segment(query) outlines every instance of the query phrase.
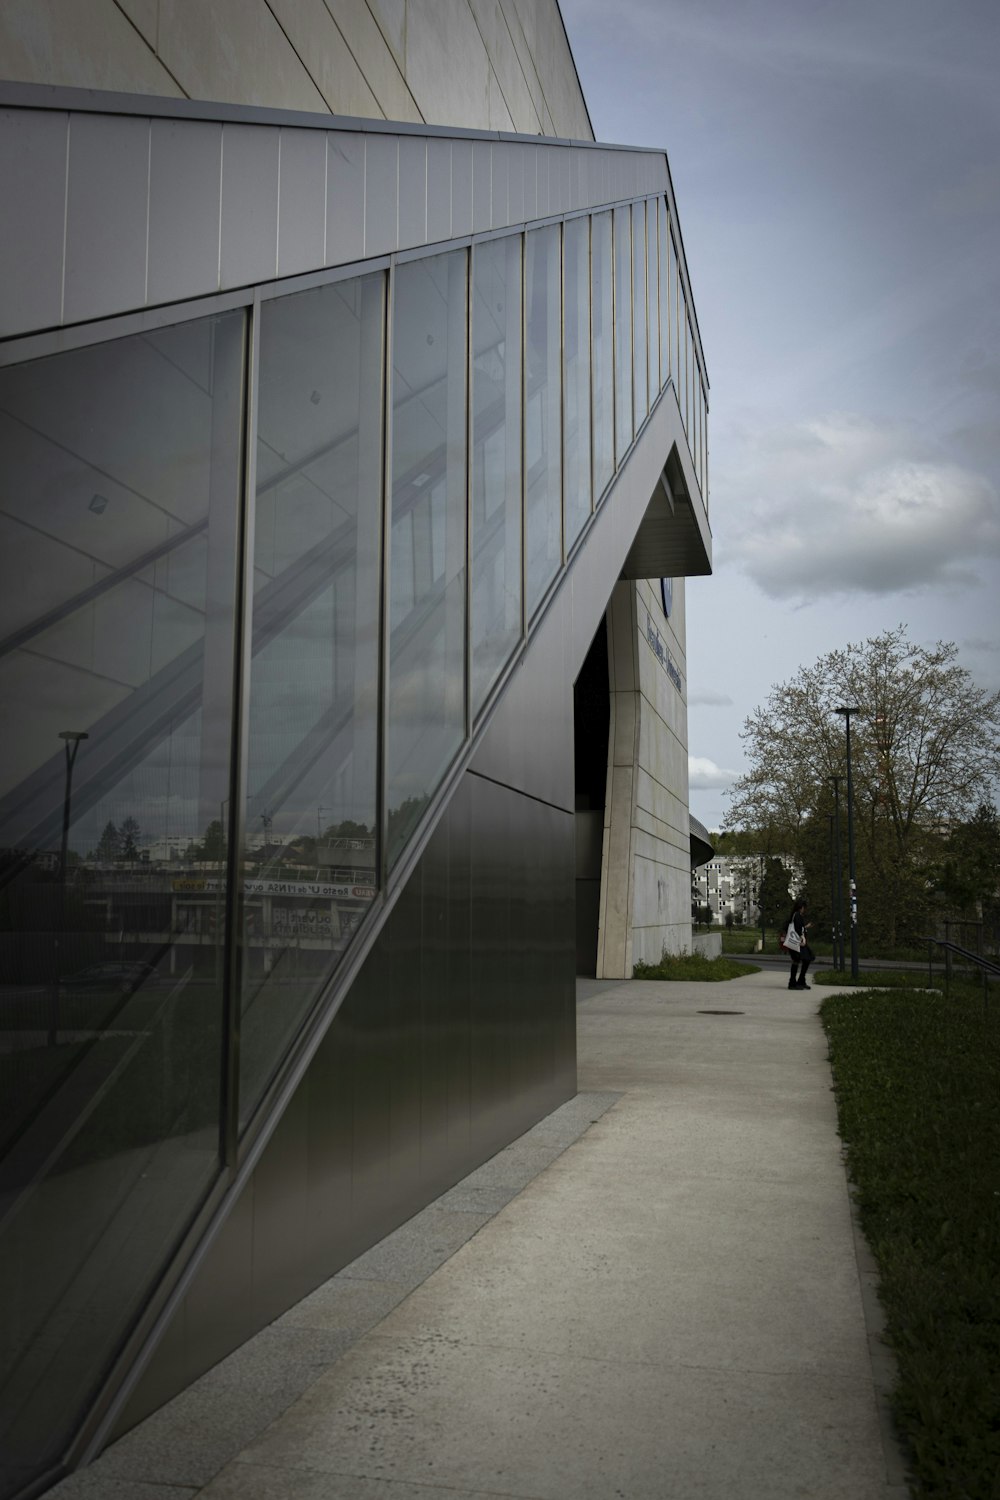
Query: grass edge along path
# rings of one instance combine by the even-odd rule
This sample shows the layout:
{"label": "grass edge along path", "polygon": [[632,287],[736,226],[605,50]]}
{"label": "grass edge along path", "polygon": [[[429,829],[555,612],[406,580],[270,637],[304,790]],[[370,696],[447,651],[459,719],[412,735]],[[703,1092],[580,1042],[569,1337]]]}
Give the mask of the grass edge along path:
{"label": "grass edge along path", "polygon": [[739,963],[725,957],[709,958],[699,953],[674,955],[665,953],[657,964],[636,963],[633,968],[633,979],[642,980],[705,981],[724,981],[759,972],[759,966]]}
{"label": "grass edge along path", "polygon": [[899,1373],[892,1406],[901,1433],[911,1452],[913,1494],[921,1500],[997,1500],[1000,1495],[1000,1005],[984,1011],[981,994],[975,986],[953,986],[950,999],[913,990],[873,990],[828,997],[820,1011],[829,1044],[839,1122],[861,1224],[879,1269],[879,1295],[886,1314],[886,1340],[895,1353]]}

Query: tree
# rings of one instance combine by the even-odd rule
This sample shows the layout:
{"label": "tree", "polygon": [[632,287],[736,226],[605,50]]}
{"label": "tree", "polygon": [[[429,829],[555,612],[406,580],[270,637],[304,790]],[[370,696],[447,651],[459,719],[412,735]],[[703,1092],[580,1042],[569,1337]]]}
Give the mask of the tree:
{"label": "tree", "polygon": [[[829,654],[772,690],[767,701],[747,719],[743,733],[750,769],[731,789],[731,821],[770,832],[777,845],[797,855],[823,836],[826,842],[826,886],[829,882],[829,837],[827,815],[833,804],[830,776],[845,774],[845,726],[834,710],[841,705],[857,706],[851,725],[860,925],[877,904],[883,939],[891,946],[901,936],[917,937],[926,918],[934,860],[944,832],[968,817],[1000,773],[1000,694],[980,690],[957,660],[957,646],[942,642],[929,649],[912,644],[903,626]],[[846,839],[846,783],[841,783],[841,825]]]}
{"label": "tree", "polygon": [[113,821],[109,820],[103,830],[95,851],[95,858],[101,862],[114,862],[120,857],[122,844],[121,835]]}
{"label": "tree", "polygon": [[221,820],[215,819],[207,825],[204,838],[200,843],[193,842],[188,845],[185,855],[186,862],[224,862],[226,857],[226,847],[225,832]]}
{"label": "tree", "polygon": [[951,830],[944,847],[941,862],[935,873],[934,885],[945,914],[951,917],[992,920],[1000,898],[1000,822],[996,806],[985,801],[977,809],[971,820],[960,823]]}
{"label": "tree", "polygon": [[758,909],[763,915],[765,927],[778,927],[786,921],[791,903],[789,872],[780,859],[773,857],[766,859],[763,876],[758,891]]}
{"label": "tree", "polygon": [[140,827],[136,819],[128,815],[123,821],[120,831],[120,849],[117,857],[121,861],[134,861],[139,859],[138,838],[140,834]]}

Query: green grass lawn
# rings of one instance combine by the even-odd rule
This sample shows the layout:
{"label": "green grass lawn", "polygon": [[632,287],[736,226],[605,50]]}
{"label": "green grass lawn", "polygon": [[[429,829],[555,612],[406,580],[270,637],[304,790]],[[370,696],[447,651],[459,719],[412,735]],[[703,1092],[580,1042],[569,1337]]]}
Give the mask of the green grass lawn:
{"label": "green grass lawn", "polygon": [[932,986],[929,984],[927,970],[861,970],[856,981],[852,979],[851,971],[825,968],[818,970],[809,970],[810,981],[820,985],[875,987],[880,988],[928,988],[943,989],[943,977],[935,975]]}
{"label": "green grass lawn", "polygon": [[879,1267],[880,1294],[900,1372],[893,1407],[912,1454],[914,1495],[923,1500],[996,1500],[1000,1492],[1000,1005],[984,1009],[980,987],[953,983],[950,998],[902,988],[828,997],[820,1008],[830,1047],[841,1132],[846,1145],[849,1174],[856,1185],[861,1223]]}
{"label": "green grass lawn", "polygon": [[665,954],[657,965],[641,964],[634,965],[633,978],[653,980],[678,980],[723,981],[759,972],[755,966],[738,963],[724,957],[712,959],[696,954],[673,955]]}

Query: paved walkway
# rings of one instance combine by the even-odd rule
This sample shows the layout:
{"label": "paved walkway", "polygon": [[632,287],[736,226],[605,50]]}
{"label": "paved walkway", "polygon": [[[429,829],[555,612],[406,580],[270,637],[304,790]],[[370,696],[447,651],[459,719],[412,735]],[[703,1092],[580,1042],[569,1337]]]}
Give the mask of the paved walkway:
{"label": "paved walkway", "polygon": [[[827,989],[790,994],[782,977],[766,972],[725,984],[581,983],[578,1098],[420,1217],[473,1215],[464,1244],[453,1252],[443,1218],[427,1234],[441,1254],[401,1274],[408,1229],[363,1257],[281,1322],[299,1328],[336,1330],[364,1294],[368,1326],[285,1391],[278,1418],[242,1446],[231,1415],[212,1415],[212,1373],[56,1494],[220,1500],[467,1500],[485,1496],[543,1500],[902,1500],[908,1493],[876,1390],[888,1374],[864,1316],[874,1305],[871,1262],[858,1255],[817,1006]],[[212,1430],[229,1422],[225,1438],[212,1449]],[[248,1369],[241,1350],[233,1370]]]}

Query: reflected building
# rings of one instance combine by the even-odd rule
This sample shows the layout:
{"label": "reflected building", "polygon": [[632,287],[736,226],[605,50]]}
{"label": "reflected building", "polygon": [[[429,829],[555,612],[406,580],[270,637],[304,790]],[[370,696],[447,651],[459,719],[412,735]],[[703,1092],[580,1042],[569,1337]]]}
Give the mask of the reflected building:
{"label": "reflected building", "polygon": [[0,676],[5,726],[0,755],[0,1269],[5,1296],[0,1442],[2,1499],[39,1494],[576,1091],[574,973],[627,978],[634,962],[690,945],[684,576],[708,572],[707,377],[665,153],[596,144],[556,2],[502,1],[508,27],[484,41],[468,4],[452,6],[456,67],[416,8],[345,0],[316,19],[292,4],[284,31],[260,2],[152,11],[93,0],[94,35],[58,0],[13,0],[0,14],[0,528]]}

